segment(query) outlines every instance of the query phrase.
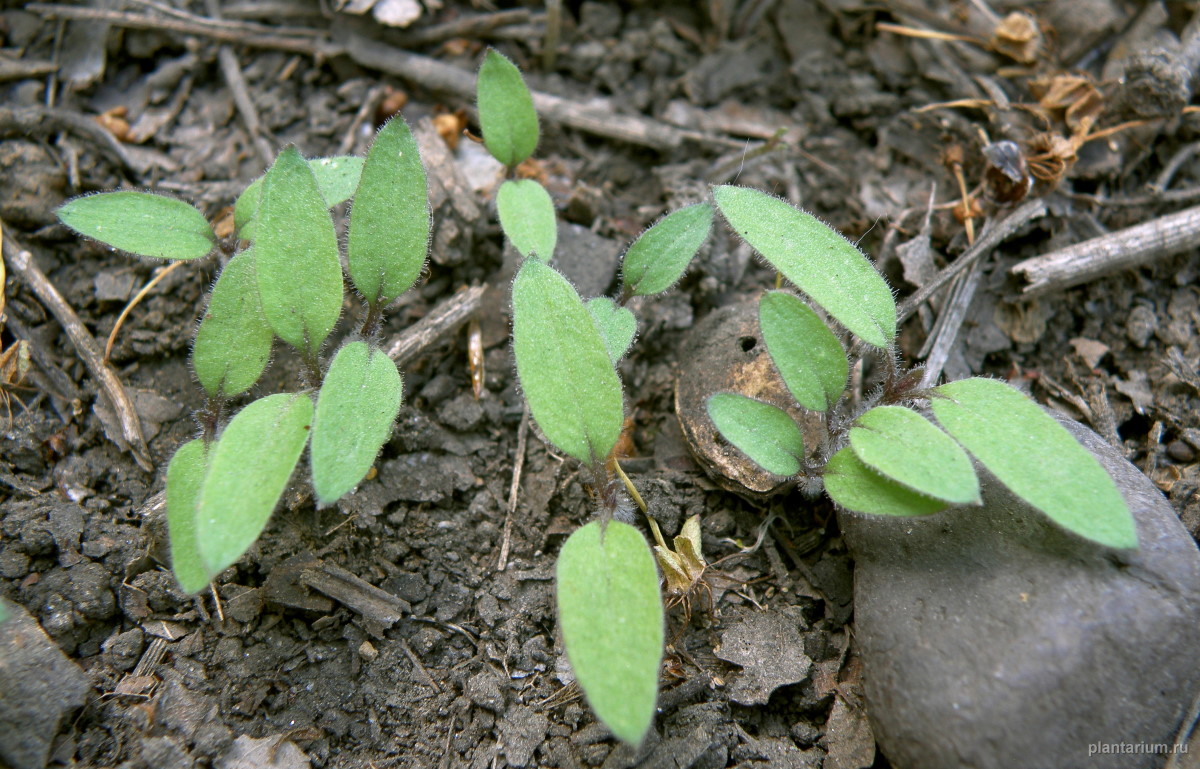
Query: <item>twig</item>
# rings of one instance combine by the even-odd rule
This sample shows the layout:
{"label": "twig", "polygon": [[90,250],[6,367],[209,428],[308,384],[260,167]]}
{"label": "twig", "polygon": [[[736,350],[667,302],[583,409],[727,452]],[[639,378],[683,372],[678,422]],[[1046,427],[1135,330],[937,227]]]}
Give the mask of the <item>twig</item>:
{"label": "twig", "polygon": [[102,359],[104,363],[108,362],[117,336],[124,322],[129,314],[153,288],[167,276],[181,265],[185,264],[186,260],[178,260],[165,267],[160,269],[156,275],[128,302],[118,317],[106,341]]}
{"label": "twig", "polygon": [[39,106],[29,106],[15,109],[0,107],[0,135],[20,134],[46,136],[62,132],[75,133],[94,142],[102,152],[128,170],[137,172],[141,170],[113,135],[85,115],[69,110]]}
{"label": "twig", "polygon": [[948,302],[944,305],[935,325],[933,336],[934,341],[930,348],[922,378],[922,384],[927,387],[935,384],[942,371],[956,340],[981,278],[984,261],[980,259],[975,261],[968,270],[955,284]]}
{"label": "twig", "polygon": [[100,21],[125,28],[162,31],[201,36],[224,42],[285,51],[326,58],[342,53],[340,49],[315,36],[313,30],[288,29],[285,34],[276,28],[244,22],[227,22],[220,24],[197,17],[193,20],[159,17],[122,11],[88,7],[79,7],[48,3],[28,3],[24,9],[52,18]]}
{"label": "twig", "polygon": [[437,44],[457,37],[474,38],[484,37],[497,28],[526,23],[532,20],[530,10],[520,8],[483,14],[463,16],[448,22],[408,31],[396,36],[397,42],[406,47],[412,47]]}
{"label": "twig", "polygon": [[427,348],[455,332],[478,310],[485,289],[482,285],[464,289],[438,305],[426,316],[392,340],[387,347],[387,353],[401,368],[422,353]]}
{"label": "twig", "polygon": [[522,418],[519,427],[517,445],[512,477],[507,505],[500,552],[497,567],[497,571],[505,571],[510,548],[512,520],[517,504],[518,496],[526,449],[530,415],[528,405],[523,406]]}
{"label": "twig", "polygon": [[102,360],[101,352],[95,340],[56,288],[34,263],[32,254],[5,233],[3,237],[3,256],[9,267],[39,299],[63,327],[81,359],[112,405],[122,430],[122,436],[139,467],[148,472],[153,470],[148,448],[143,437],[139,418],[118,377]]}
{"label": "twig", "polygon": [[990,252],[997,246],[1029,222],[1044,215],[1046,211],[1045,203],[1040,200],[1034,200],[1024,204],[1002,219],[989,221],[974,246],[970,248],[953,263],[945,268],[932,280],[904,301],[898,309],[898,323],[902,323],[914,313],[919,306],[927,300],[960,272]]}
{"label": "twig", "polygon": [[[682,130],[643,116],[618,114],[614,105],[598,107],[534,90],[531,97],[540,118],[596,135],[660,150],[676,148],[686,140],[707,141],[704,135]],[[473,104],[476,88],[474,73],[424,56],[413,54],[371,39],[335,24],[335,36],[351,59],[362,66],[382,71],[415,83],[430,90],[454,95]]]}
{"label": "twig", "polygon": [[[240,115],[265,167],[270,166],[274,158],[274,149],[262,126],[256,109],[249,95],[241,68],[233,49],[226,43],[218,48],[218,58],[224,78]],[[220,6],[217,0],[206,0],[206,8],[210,16],[215,20],[220,20]]]}
{"label": "twig", "polygon": [[357,145],[359,133],[368,120],[372,119],[387,93],[387,85],[376,85],[369,90],[344,135],[338,149],[338,155],[345,155],[353,153]]}
{"label": "twig", "polygon": [[1182,166],[1193,158],[1200,149],[1200,142],[1192,142],[1184,146],[1173,155],[1151,186],[1153,190],[1160,192],[1166,191],[1175,175]]}
{"label": "twig", "polygon": [[1181,211],[1020,262],[1010,269],[1010,273],[1027,282],[1021,292],[1022,297],[1033,297],[1081,284],[1114,272],[1142,265],[1177,254],[1200,245],[1200,206]]}

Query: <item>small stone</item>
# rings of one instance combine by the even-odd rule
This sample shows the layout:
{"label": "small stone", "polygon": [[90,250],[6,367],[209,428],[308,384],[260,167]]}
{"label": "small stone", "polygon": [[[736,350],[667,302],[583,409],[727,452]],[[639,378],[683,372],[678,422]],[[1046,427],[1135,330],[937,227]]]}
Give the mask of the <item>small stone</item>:
{"label": "small stone", "polygon": [[358,648],[358,654],[365,662],[372,662],[379,657],[379,653],[375,646],[368,640],[364,640]]}
{"label": "small stone", "polygon": [[1158,327],[1158,319],[1153,309],[1144,305],[1137,305],[1131,309],[1126,321],[1126,336],[1136,347],[1145,348]]}
{"label": "small stone", "polygon": [[118,272],[105,270],[96,274],[93,279],[95,298],[99,301],[111,301],[122,302],[127,301],[132,293],[135,283],[135,276],[127,270]]}
{"label": "small stone", "polygon": [[0,762],[16,769],[43,769],[48,760],[54,739],[68,715],[85,704],[90,685],[86,674],[64,654],[23,607],[5,602],[10,617],[0,626],[0,725]]}
{"label": "small stone", "polygon": [[1169,443],[1167,447],[1168,456],[1175,461],[1184,464],[1188,464],[1195,460],[1196,456],[1195,450],[1185,442],[1181,440],[1174,440]]}

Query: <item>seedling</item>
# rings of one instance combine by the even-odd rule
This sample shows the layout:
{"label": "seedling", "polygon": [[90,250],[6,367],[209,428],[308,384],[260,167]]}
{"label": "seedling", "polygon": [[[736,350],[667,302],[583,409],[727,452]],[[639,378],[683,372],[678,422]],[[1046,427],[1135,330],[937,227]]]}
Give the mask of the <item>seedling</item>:
{"label": "seedling", "polygon": [[[677,282],[708,235],[713,217],[711,205],[698,204],[670,213],[643,234],[628,250],[623,260],[623,287],[619,297],[582,299],[571,284],[550,265],[556,243],[556,216],[551,198],[537,181],[508,179],[498,189],[497,206],[502,229],[523,260],[512,287],[514,356],[524,396],[538,428],[547,441],[584,465],[599,517],[573,533],[562,548],[557,565],[557,604],[560,629],[571,667],[594,712],[620,740],[640,744],[653,720],[664,639],[663,607],[654,557],[644,536],[621,518],[632,521],[632,505],[613,453],[624,423],[623,394],[615,366],[626,353],[636,333],[637,320],[625,304],[629,297],[664,292]],[[537,122],[530,95],[516,66],[495,51],[488,51],[478,77],[478,101],[484,144],[511,173],[537,146]]]}
{"label": "seedling", "polygon": [[[815,218],[764,192],[733,186],[717,186],[712,194],[727,223],[809,300],[785,290],[767,292],[759,302],[760,327],[769,355],[796,403],[824,416],[828,437],[814,446],[806,446],[799,428],[782,408],[734,393],[716,393],[708,399],[708,413],[723,436],[765,470],[803,482],[804,488],[823,488],[836,503],[853,512],[891,516],[929,515],[953,506],[981,504],[979,484],[972,458],[1017,495],[1063,528],[1098,545],[1121,549],[1138,547],[1134,520],[1109,473],[1056,421],[1017,390],[995,379],[973,378],[929,388],[921,383],[921,370],[901,371],[895,350],[896,308],[890,288],[858,248]],[[861,409],[853,409],[846,395],[848,363],[843,342],[851,333],[878,355],[884,368],[884,383]]]}
{"label": "seedling", "polygon": [[[377,346],[384,308],[414,284],[425,261],[430,227],[425,174],[414,138],[404,120],[396,118],[379,131],[365,159],[346,157],[305,160],[293,146],[283,150],[267,173],[243,192],[235,206],[235,238],[221,243],[199,210],[180,200],[146,192],[122,191],[75,198],[57,212],[61,221],[81,234],[140,257],[180,260],[203,258],[216,250],[229,257],[215,284],[194,341],[191,365],[208,401],[197,414],[200,435],[179,448],[168,466],[166,495],[173,571],[187,593],[199,592],[220,572],[237,561],[260,536],[307,447],[312,488],[319,505],[329,506],[364,479],[390,432],[401,405],[402,379],[395,365]],[[350,282],[366,308],[360,327],[325,361],[322,354],[341,314],[344,298],[343,256],[329,208],[354,197],[344,258]],[[304,369],[299,389],[261,397],[227,418],[235,399],[255,386],[268,366],[276,336],[296,350]]]}

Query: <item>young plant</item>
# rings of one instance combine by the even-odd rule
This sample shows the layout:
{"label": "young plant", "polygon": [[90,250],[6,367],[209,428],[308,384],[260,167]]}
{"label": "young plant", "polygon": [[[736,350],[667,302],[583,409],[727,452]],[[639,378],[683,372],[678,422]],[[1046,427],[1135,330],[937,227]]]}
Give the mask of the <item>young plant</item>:
{"label": "young plant", "polygon": [[[735,186],[713,187],[713,198],[728,224],[809,300],[787,291],[768,291],[759,302],[760,328],[767,350],[789,392],[802,407],[824,415],[829,438],[816,446],[805,446],[801,431],[785,411],[771,404],[728,392],[713,394],[706,406],[721,435],[766,470],[802,481],[805,488],[821,488],[840,506],[855,512],[896,516],[928,515],[956,505],[981,505],[979,483],[971,457],[1015,494],[1072,533],[1108,548],[1137,548],[1134,519],[1109,474],[1065,429],[1022,393],[995,379],[971,378],[934,387],[921,387],[921,370],[901,371],[895,350],[896,308],[890,288],[859,249],[814,217],[764,193]],[[812,305],[877,352],[885,369],[883,385],[862,409],[852,411],[845,394],[849,364],[840,338]]]}
{"label": "young plant", "polygon": [[[547,441],[583,465],[599,518],[572,533],[559,554],[556,576],[559,625],[571,667],[595,714],[620,740],[640,744],[653,721],[664,640],[664,611],[654,556],[644,536],[635,528],[625,478],[612,454],[625,424],[622,388],[615,366],[631,346],[637,328],[636,318],[624,303],[633,296],[658,294],[677,282],[709,233],[713,216],[711,205],[698,204],[673,212],[645,232],[628,250],[623,260],[623,289],[617,298],[599,297],[584,301],[569,282],[550,265],[556,243],[556,216],[550,196],[536,180],[505,180],[497,192],[497,208],[503,231],[524,259],[512,286],[514,356],[523,393],[535,422]],[[512,172],[537,146],[537,120],[530,95],[515,65],[490,49],[478,74],[478,104],[484,142],[491,153]]]}
{"label": "young plant", "polygon": [[[216,250],[231,256],[213,287],[206,310],[195,334],[191,364],[208,402],[196,415],[201,435],[179,447],[168,467],[166,496],[173,571],[187,593],[199,592],[220,572],[237,561],[260,536],[307,447],[311,484],[319,506],[332,504],[362,481],[390,433],[402,400],[402,379],[395,365],[377,346],[384,308],[414,284],[425,261],[430,228],[425,171],[408,125],[397,117],[379,131],[365,159],[346,157],[305,160],[293,146],[283,150],[267,173],[244,191],[235,205],[236,236],[220,243],[201,213],[187,203],[162,195],[129,191],[96,194],[71,200],[57,212],[61,221],[79,233],[126,252],[150,258],[199,259]],[[354,197],[345,256],[350,282],[367,307],[360,327],[325,363],[321,354],[340,316],[344,300],[342,254],[329,208]],[[303,367],[301,386],[294,392],[271,394],[254,401],[227,419],[233,399],[255,386],[268,366],[276,336],[296,350]],[[238,242],[252,242],[237,252]]]}

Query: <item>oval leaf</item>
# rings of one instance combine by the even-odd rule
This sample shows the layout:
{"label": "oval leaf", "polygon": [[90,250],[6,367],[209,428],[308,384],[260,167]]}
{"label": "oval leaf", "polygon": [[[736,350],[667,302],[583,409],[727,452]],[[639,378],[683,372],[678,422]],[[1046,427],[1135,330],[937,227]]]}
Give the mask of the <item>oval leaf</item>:
{"label": "oval leaf", "polygon": [[363,341],[345,344],[338,352],[326,373],[317,401],[312,433],[311,457],[313,485],[320,505],[331,504],[355,486],[364,478],[391,432],[402,400],[402,380],[395,364],[385,353],[371,348]]}
{"label": "oval leaf", "polygon": [[343,286],[337,238],[331,218],[309,166],[293,146],[282,152],[264,178],[255,251],[256,270],[264,314],[277,336],[293,346],[315,355],[337,321],[342,306]]}
{"label": "oval leaf", "polygon": [[[325,158],[315,158],[307,161],[317,180],[318,186],[328,207],[332,207],[344,202],[354,195],[365,159],[354,156],[334,156]],[[253,240],[255,236],[255,221],[261,197],[262,177],[253,182],[244,190],[235,203],[234,224],[239,237],[246,240]]]}
{"label": "oval leaf", "polygon": [[557,600],[560,626],[570,665],[596,716],[621,740],[637,746],[650,728],[654,714],[664,638],[663,613],[654,560],[642,534],[629,525],[612,520],[605,529],[595,521],[575,531],[564,544],[557,562]]}
{"label": "oval leaf", "polygon": [[545,437],[561,451],[583,462],[601,461],[607,458],[620,435],[624,417],[621,387],[602,335],[574,288],[552,268],[531,258],[523,264],[513,284],[513,345],[519,380],[532,414]]}
{"label": "oval leaf", "polygon": [[777,406],[735,393],[721,392],[711,396],[707,403],[708,414],[723,437],[767,471],[783,476],[792,476],[800,472],[804,455],[803,435],[791,416]]}
{"label": "oval leaf", "polygon": [[896,307],[890,288],[868,259],[853,244],[812,215],[797,209],[784,201],[757,190],[734,186],[713,187],[713,195],[722,214],[733,229],[793,284],[810,297],[849,330],[866,342],[878,347],[887,347],[896,336]]}
{"label": "oval leaf", "polygon": [[209,467],[200,497],[196,520],[198,549],[210,579],[235,562],[249,549],[265,527],[307,443],[313,410],[311,398],[303,394],[280,393],[262,398],[243,408],[230,422],[209,454]]}
{"label": "oval leaf", "polygon": [[81,234],[117,249],[145,257],[176,260],[196,259],[206,256],[216,244],[216,237],[202,213],[186,202],[163,195],[133,191],[116,191],[75,198],[58,209],[57,216],[62,223]]}
{"label": "oval leaf", "polygon": [[377,135],[368,153],[351,211],[348,238],[348,270],[355,287],[371,304],[386,304],[408,290],[418,279],[426,259],[430,230],[430,218],[426,176],[417,145],[405,121],[397,116],[387,123]]}
{"label": "oval leaf", "polygon": [[208,467],[208,445],[205,441],[197,439],[181,445],[172,458],[167,470],[166,491],[167,519],[172,569],[181,588],[189,594],[196,594],[209,584],[209,574],[204,565],[198,548],[196,527],[198,507],[201,491]]}
{"label": "oval leaf", "polygon": [[790,392],[800,405],[815,411],[826,411],[838,401],[845,389],[849,370],[844,347],[821,318],[799,298],[781,291],[772,291],[763,296],[759,304],[760,327],[769,354]]}
{"label": "oval leaf", "polygon": [[263,313],[252,247],[233,257],[222,271],[213,289],[206,311],[198,328],[192,352],[193,369],[201,385],[210,396],[227,398],[241,393],[257,383],[269,361],[274,335]]}
{"label": "oval leaf", "polygon": [[611,360],[615,364],[625,355],[631,345],[637,329],[636,318],[630,310],[615,303],[612,299],[605,297],[597,297],[587,301],[587,307],[602,335]]}
{"label": "oval leaf", "polygon": [[638,237],[625,254],[622,264],[622,277],[627,295],[651,295],[666,291],[678,281],[708,236],[711,229],[713,214],[712,207],[704,202],[679,209],[664,216]]}
{"label": "oval leaf", "polygon": [[833,454],[827,464],[823,476],[826,492],[836,503],[849,510],[866,514],[897,516],[916,516],[933,514],[948,507],[947,503],[917,493],[874,472],[857,458],[849,446]]}
{"label": "oval leaf", "polygon": [[501,227],[518,252],[527,257],[536,257],[545,263],[553,256],[557,235],[557,221],[553,203],[549,195],[541,184],[532,179],[504,181],[497,194],[497,206]]}
{"label": "oval leaf", "polygon": [[485,145],[496,160],[509,167],[514,167],[529,157],[536,148],[539,137],[539,126],[531,95],[518,68],[508,59],[493,49],[488,49],[480,69],[477,81],[477,95],[479,119]]}
{"label": "oval leaf", "polygon": [[1138,543],[1134,519],[1113,480],[1098,462],[1068,431],[1030,399],[1001,381],[973,377],[937,387],[930,406],[940,425],[1017,496],[1039,509],[1059,525],[1087,539],[1114,548],[1135,548]]}
{"label": "oval leaf", "polygon": [[870,410],[858,418],[849,433],[850,444],[856,457],[874,471],[916,492],[953,504],[977,504],[981,502],[978,479],[969,457],[955,441],[918,413],[908,408],[897,406],[880,406]]}

